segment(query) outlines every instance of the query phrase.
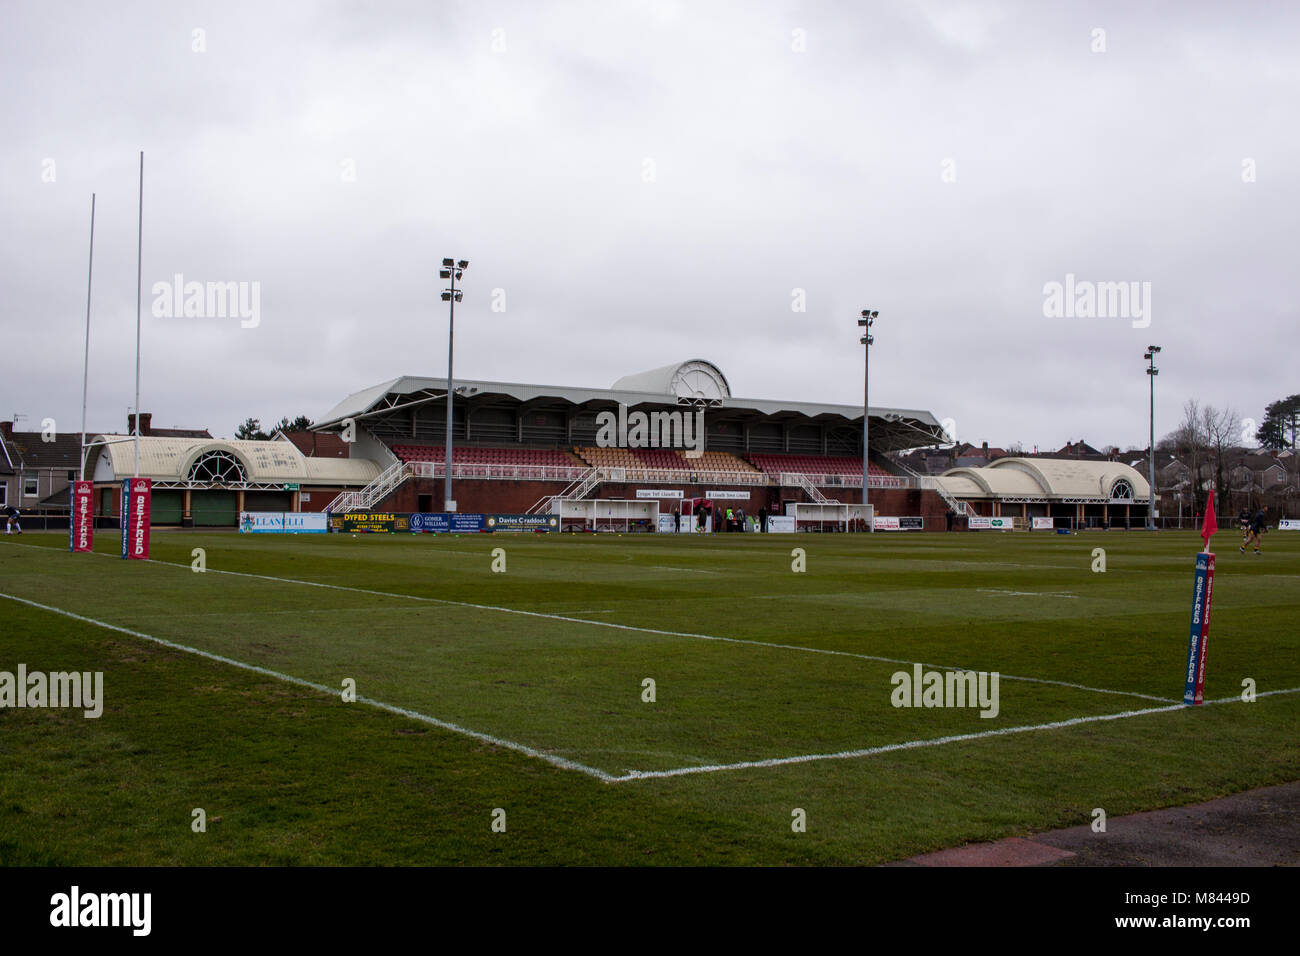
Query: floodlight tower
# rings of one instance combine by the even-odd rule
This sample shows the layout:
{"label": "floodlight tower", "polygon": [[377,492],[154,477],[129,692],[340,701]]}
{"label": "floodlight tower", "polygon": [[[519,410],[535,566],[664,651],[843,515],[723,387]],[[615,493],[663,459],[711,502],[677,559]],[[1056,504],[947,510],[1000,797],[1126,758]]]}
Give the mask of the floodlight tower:
{"label": "floodlight tower", "polygon": [[1143,358],[1148,361],[1147,373],[1150,385],[1150,414],[1149,459],[1149,496],[1147,522],[1147,530],[1155,530],[1154,513],[1154,503],[1156,499],[1154,436],[1154,378],[1160,370],[1154,365],[1154,356],[1162,350],[1158,345],[1150,345]]}
{"label": "floodlight tower", "polygon": [[[869,433],[868,418],[869,382],[869,350],[875,339],[870,331],[879,312],[863,309],[857,323],[864,330],[859,342],[864,345],[864,378],[863,435],[862,501],[865,521],[865,507],[868,503],[869,464],[868,453],[868,437]],[[872,528],[873,521],[867,527]]]}
{"label": "floodlight tower", "polygon": [[468,260],[463,259],[456,261],[452,258],[443,258],[439,278],[452,280],[450,287],[442,292],[442,300],[449,302],[449,338],[446,407],[444,510],[450,513],[455,507],[452,495],[453,423],[453,398],[454,390],[453,367],[454,321],[454,304],[462,299],[462,292],[456,289],[456,281],[460,279],[469,265]]}

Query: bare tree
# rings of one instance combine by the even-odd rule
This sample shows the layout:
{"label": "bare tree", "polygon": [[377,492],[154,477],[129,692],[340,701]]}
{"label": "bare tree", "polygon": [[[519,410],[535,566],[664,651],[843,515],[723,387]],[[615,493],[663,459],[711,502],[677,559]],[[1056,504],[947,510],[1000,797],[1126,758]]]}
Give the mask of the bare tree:
{"label": "bare tree", "polygon": [[1228,484],[1225,480],[1225,453],[1234,447],[1241,430],[1240,420],[1236,412],[1230,406],[1219,409],[1207,404],[1201,409],[1202,429],[1208,453],[1213,460],[1214,474],[1214,486],[1220,499],[1220,506],[1226,508],[1230,505],[1227,499]]}
{"label": "bare tree", "polygon": [[1191,484],[1191,507],[1194,514],[1199,514],[1202,503],[1202,488],[1201,467],[1206,455],[1207,442],[1203,422],[1202,410],[1197,400],[1189,399],[1184,403],[1184,416],[1178,427],[1164,439],[1173,452],[1189,468]]}

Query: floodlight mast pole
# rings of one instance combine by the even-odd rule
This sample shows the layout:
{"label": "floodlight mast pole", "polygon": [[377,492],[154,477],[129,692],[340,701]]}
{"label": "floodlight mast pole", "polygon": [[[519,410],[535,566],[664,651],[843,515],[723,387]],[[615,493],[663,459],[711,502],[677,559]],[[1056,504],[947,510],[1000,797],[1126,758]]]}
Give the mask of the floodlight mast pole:
{"label": "floodlight mast pole", "polygon": [[1159,346],[1151,345],[1144,357],[1149,362],[1147,371],[1150,387],[1150,411],[1149,420],[1150,424],[1149,447],[1149,490],[1147,524],[1147,530],[1155,530],[1154,511],[1154,505],[1156,498],[1154,436],[1154,378],[1159,371],[1154,364],[1154,355],[1162,350]]}
{"label": "floodlight mast pole", "polygon": [[864,332],[859,342],[864,345],[864,384],[863,429],[862,499],[864,520],[868,520],[868,530],[874,530],[874,522],[867,519],[866,512],[869,501],[869,448],[868,444],[869,430],[869,349],[874,340],[870,330],[879,312],[863,309],[858,324]]}
{"label": "floodlight mast pole", "polygon": [[445,449],[444,510],[449,512],[453,509],[452,486],[453,434],[453,404],[454,386],[453,367],[454,345],[454,304],[461,299],[461,294],[456,288],[456,280],[462,276],[469,263],[463,259],[458,262],[451,258],[443,258],[439,277],[452,280],[450,288],[443,291],[442,298],[449,303],[449,333]]}
{"label": "floodlight mast pole", "polygon": [[86,429],[89,349],[91,306],[91,295],[93,275],[93,250],[96,195],[92,194],[87,294],[85,348],[83,371],[83,403],[81,429],[81,450],[79,465],[79,480],[85,480],[86,444]]}

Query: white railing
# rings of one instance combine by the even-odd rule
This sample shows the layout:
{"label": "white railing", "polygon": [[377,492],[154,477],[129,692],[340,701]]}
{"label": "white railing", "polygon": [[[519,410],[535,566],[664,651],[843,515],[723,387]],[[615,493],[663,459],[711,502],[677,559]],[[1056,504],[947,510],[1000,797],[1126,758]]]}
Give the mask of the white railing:
{"label": "white railing", "polygon": [[782,473],[780,478],[782,486],[791,486],[801,488],[815,503],[824,504],[836,504],[840,503],[825,496],[807,476],[801,473]]}
{"label": "white railing", "polygon": [[761,472],[744,472],[707,470],[620,467],[598,469],[603,481],[623,483],[678,483],[701,484],[750,485],[764,486],[770,484],[769,476]]}
{"label": "white railing", "polygon": [[[473,463],[453,462],[451,475],[453,479],[573,481],[581,478],[591,469],[582,465],[567,466],[491,463]],[[409,461],[414,477],[429,478],[443,478],[446,471],[445,462]]]}
{"label": "white railing", "polygon": [[[862,485],[861,475],[833,473],[803,473],[781,472],[779,481],[783,484],[797,485],[797,481],[787,481],[787,479],[797,476],[820,488],[833,488],[860,489]],[[868,475],[868,487],[882,489],[916,487],[912,480],[898,476],[882,475]]]}
{"label": "white railing", "polygon": [[557,511],[556,502],[563,500],[582,499],[601,483],[601,478],[597,469],[589,468],[568,486],[556,495],[546,495],[527,510],[526,514],[552,513]]}

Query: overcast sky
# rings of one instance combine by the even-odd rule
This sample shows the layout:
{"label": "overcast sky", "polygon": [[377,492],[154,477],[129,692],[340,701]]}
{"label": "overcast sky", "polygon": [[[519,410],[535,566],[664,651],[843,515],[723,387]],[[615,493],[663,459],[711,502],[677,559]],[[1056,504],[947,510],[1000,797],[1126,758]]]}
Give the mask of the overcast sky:
{"label": "overcast sky", "polygon": [[[4,3],[0,6],[1,418],[79,428],[90,195],[97,194],[89,428],[122,430],[133,393],[138,151],[145,151],[142,405],[158,425],[205,426],[227,437],[245,417],[320,416],[347,394],[402,374],[445,375],[447,316],[436,268],[444,255],[470,259],[456,330],[458,378],[604,387],[627,374],[697,356],[719,364],[737,396],[860,404],[863,360],[855,319],[863,307],[879,310],[871,359],[871,405],[921,408],[954,420],[960,440],[1053,448],[1071,440],[1146,446],[1145,345],[1161,344],[1156,433],[1171,431],[1189,396],[1260,420],[1265,403],[1299,391],[1297,217],[1300,206],[1300,6],[1281,3],[600,2]],[[152,286],[183,279],[259,284],[257,326],[233,318],[155,317]],[[1045,315],[1046,284],[1076,281],[1150,283],[1149,317]]]}

